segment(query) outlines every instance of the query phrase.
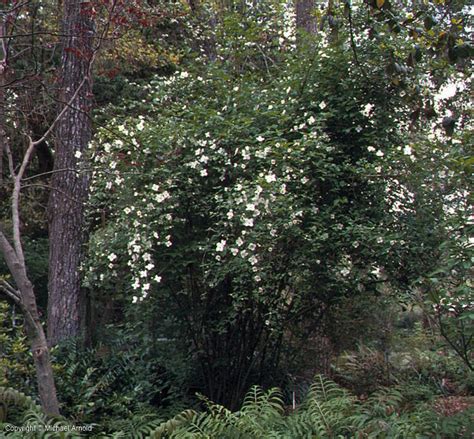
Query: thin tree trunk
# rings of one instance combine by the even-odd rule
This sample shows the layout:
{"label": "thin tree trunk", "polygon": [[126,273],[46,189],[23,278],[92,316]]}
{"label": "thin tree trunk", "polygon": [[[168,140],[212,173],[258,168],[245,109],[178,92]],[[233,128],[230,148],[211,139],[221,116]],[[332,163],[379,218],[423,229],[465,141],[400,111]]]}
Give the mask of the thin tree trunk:
{"label": "thin tree trunk", "polygon": [[[91,137],[91,123],[89,115],[92,101],[92,80],[90,71],[93,55],[93,26],[89,16],[81,10],[81,2],[74,0],[66,0],[63,5],[63,21],[62,26],[63,44],[61,81],[61,101],[72,103],[57,124],[54,166],[49,203],[49,236],[50,240],[49,269],[48,328],[48,340],[51,346],[67,338],[81,336],[82,306],[81,280],[79,269],[83,254],[83,246],[86,238],[84,228],[84,205],[87,198],[89,182],[87,174],[70,171],[60,171],[66,169],[77,169],[79,159],[83,156]],[[71,101],[71,96],[80,88],[75,99]]]}
{"label": "thin tree trunk", "polygon": [[[43,410],[48,414],[53,415],[59,415],[59,406],[50,356],[45,334],[39,317],[36,300],[32,284],[28,278],[21,249],[19,253],[9,242],[1,229],[0,232],[0,251],[3,255],[18,289],[18,291],[10,287],[3,280],[0,286],[2,291],[21,308],[25,316],[25,326],[36,370],[38,390]],[[21,247],[19,240],[15,239],[15,247]]]}

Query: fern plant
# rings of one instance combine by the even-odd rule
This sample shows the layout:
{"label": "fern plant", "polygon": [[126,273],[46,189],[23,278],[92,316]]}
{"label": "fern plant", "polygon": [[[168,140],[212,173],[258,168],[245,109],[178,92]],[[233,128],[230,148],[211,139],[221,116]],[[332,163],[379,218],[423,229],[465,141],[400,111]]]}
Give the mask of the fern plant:
{"label": "fern plant", "polygon": [[48,417],[42,411],[40,406],[30,397],[14,389],[1,387],[0,390],[0,437],[12,439],[44,439],[53,438],[76,439],[84,437],[80,433],[76,432],[72,426],[65,420],[61,418]]}

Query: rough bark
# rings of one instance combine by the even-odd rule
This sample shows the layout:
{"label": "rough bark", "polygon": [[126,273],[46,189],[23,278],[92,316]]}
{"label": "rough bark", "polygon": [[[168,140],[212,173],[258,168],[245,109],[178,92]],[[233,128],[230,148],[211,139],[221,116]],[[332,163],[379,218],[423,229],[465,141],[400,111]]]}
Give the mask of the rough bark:
{"label": "rough bark", "polygon": [[296,0],[296,26],[298,31],[302,30],[310,34],[315,34],[317,31],[317,22],[316,17],[312,14],[316,6],[316,0]]}
{"label": "rough bark", "polygon": [[[49,203],[49,227],[50,249],[49,261],[48,340],[51,346],[67,338],[79,336],[81,331],[81,312],[82,304],[81,281],[79,270],[82,257],[85,238],[84,225],[84,206],[88,191],[88,176],[84,173],[63,170],[78,168],[78,156],[83,154],[91,138],[91,123],[89,115],[91,105],[92,87],[90,69],[93,56],[93,26],[89,17],[81,9],[81,2],[74,0],[68,0],[63,2],[62,43],[63,48],[61,63],[61,102],[71,102],[66,109],[63,117],[58,121],[56,133],[55,156]],[[75,98],[71,101],[71,97],[79,89]]]}

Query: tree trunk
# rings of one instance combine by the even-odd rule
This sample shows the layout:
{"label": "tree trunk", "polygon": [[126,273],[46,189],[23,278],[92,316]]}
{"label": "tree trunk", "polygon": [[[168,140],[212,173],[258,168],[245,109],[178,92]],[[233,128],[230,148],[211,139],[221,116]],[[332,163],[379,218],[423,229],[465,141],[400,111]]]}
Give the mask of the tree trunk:
{"label": "tree trunk", "polygon": [[25,316],[25,326],[36,370],[38,390],[43,410],[48,414],[53,415],[59,415],[59,407],[51,362],[46,337],[38,313],[36,299],[32,285],[26,273],[26,268],[22,259],[8,241],[0,229],[0,251],[3,255],[18,289],[18,292],[10,288],[1,290],[7,293],[7,296],[11,299],[21,308]]}
{"label": "tree trunk", "polygon": [[84,205],[87,198],[89,181],[87,174],[76,172],[80,158],[84,153],[91,138],[91,121],[89,117],[92,93],[92,80],[90,71],[93,55],[93,26],[89,16],[81,10],[81,2],[74,0],[68,0],[63,3],[62,43],[63,47],[61,63],[61,102],[69,102],[75,93],[81,88],[57,124],[54,165],[49,204],[49,231],[50,245],[49,264],[48,337],[51,346],[67,338],[80,336],[82,309],[81,279],[79,271],[85,239],[84,220]]}
{"label": "tree trunk", "polygon": [[315,0],[296,0],[296,26],[298,31],[304,31],[310,34],[316,34],[317,30],[317,22],[316,18],[313,13],[316,6]]}

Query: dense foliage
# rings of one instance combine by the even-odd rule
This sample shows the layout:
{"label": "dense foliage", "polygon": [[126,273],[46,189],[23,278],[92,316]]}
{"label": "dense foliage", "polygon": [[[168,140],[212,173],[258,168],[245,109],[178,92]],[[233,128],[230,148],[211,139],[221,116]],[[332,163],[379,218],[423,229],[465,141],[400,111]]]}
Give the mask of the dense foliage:
{"label": "dense foliage", "polygon": [[[135,27],[100,59],[96,92],[101,106],[95,113],[96,131],[87,153],[75,153],[81,172],[91,172],[87,257],[81,268],[88,296],[86,349],[76,340],[52,351],[64,420],[48,420],[28,401],[0,389],[0,407],[15,406],[12,415],[0,413],[0,422],[27,422],[91,425],[97,437],[295,438],[310,437],[468,437],[472,434],[474,313],[472,291],[472,125],[469,103],[471,47],[468,42],[471,15],[464,2],[433,2],[408,6],[401,2],[341,2],[313,11],[320,27],[314,36],[296,29],[293,5],[284,1],[202,4],[198,11],[175,5],[140,29]],[[28,368],[17,359],[27,355],[20,334],[0,325],[0,385],[25,390]],[[31,272],[41,285],[43,241],[31,240]],[[108,70],[117,55],[123,71]],[[8,322],[9,306],[0,309]]]}

